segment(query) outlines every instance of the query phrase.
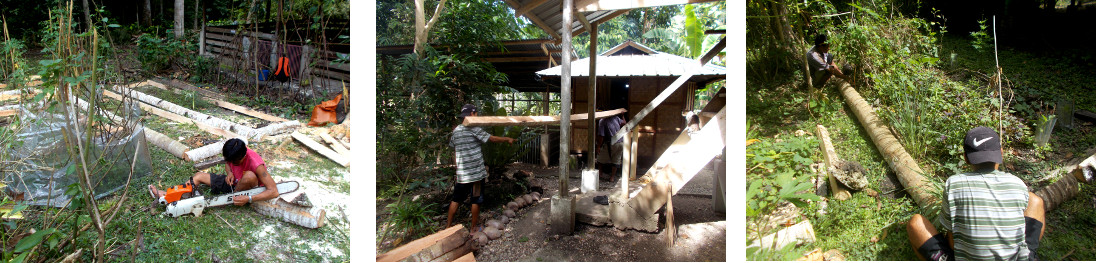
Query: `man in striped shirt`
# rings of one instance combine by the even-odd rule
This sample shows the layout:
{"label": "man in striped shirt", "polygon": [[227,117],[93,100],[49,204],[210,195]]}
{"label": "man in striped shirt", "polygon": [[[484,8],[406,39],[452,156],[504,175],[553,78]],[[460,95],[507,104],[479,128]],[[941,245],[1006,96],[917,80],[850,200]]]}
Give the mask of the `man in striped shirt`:
{"label": "man in striped shirt", "polygon": [[[446,228],[452,226],[452,220],[455,215],[460,204],[470,197],[472,224],[471,228],[475,233],[479,224],[479,205],[483,203],[484,199],[481,192],[482,184],[487,176],[487,172],[482,153],[482,144],[488,142],[500,142],[513,143],[516,139],[491,135],[479,127],[466,127],[459,124],[452,132],[449,145],[455,149],[456,169],[456,182],[449,207]],[[478,109],[473,104],[465,104],[459,116],[462,121],[464,117],[478,115]]]}
{"label": "man in striped shirt", "polygon": [[918,214],[914,215],[907,226],[910,242],[923,260],[1034,260],[1044,226],[1045,219],[1042,199],[1028,191],[1024,182],[1012,174],[997,170],[1002,158],[1000,137],[991,128],[977,127],[967,132],[964,142],[965,159],[974,171],[948,177],[945,188],[945,195],[937,221],[946,234],[937,231],[930,220]]}

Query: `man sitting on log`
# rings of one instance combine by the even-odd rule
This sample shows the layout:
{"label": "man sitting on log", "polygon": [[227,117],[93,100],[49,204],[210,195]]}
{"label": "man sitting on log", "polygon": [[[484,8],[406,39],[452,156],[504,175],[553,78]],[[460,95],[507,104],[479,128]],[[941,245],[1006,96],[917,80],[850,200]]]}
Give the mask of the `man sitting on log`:
{"label": "man sitting on log", "polygon": [[1024,182],[1012,174],[996,170],[1002,161],[1001,142],[999,135],[988,127],[977,127],[967,132],[963,143],[966,162],[972,166],[973,171],[952,176],[947,179],[945,193],[937,220],[947,234],[938,232],[930,220],[918,214],[913,215],[907,226],[910,242],[922,260],[1036,260],[1036,253],[1045,225],[1045,213],[1042,199],[1028,191]]}
{"label": "man sitting on log", "polygon": [[806,53],[806,57],[809,74],[811,81],[810,83],[814,89],[821,89],[832,76],[836,76],[849,82],[849,79],[837,66],[834,61],[834,56],[829,53],[830,46],[827,35],[823,34],[818,34],[814,40],[814,46]]}
{"label": "man sitting on log", "polygon": [[[233,197],[233,205],[241,206],[256,201],[262,201],[277,198],[279,194],[276,184],[268,172],[262,157],[247,147],[245,142],[239,139],[233,138],[224,143],[222,150],[225,161],[227,175],[214,173],[198,172],[188,180],[193,185],[208,185],[211,189],[211,195],[218,195],[247,190],[259,187],[271,186],[261,193],[253,197],[244,195]],[[158,199],[167,192],[159,190],[153,185],[148,186],[154,200]]]}
{"label": "man sitting on log", "polygon": [[[470,196],[472,223],[473,234],[478,231],[479,219],[479,205],[483,203],[484,199],[482,195],[482,184],[488,176],[482,153],[482,144],[488,142],[500,142],[513,143],[516,139],[491,135],[479,127],[467,127],[459,124],[452,132],[449,145],[455,149],[456,177],[457,181],[454,187],[448,212],[446,228],[451,227],[453,219],[461,203]],[[473,104],[465,104],[459,116],[463,122],[463,117],[479,115],[477,109]]]}

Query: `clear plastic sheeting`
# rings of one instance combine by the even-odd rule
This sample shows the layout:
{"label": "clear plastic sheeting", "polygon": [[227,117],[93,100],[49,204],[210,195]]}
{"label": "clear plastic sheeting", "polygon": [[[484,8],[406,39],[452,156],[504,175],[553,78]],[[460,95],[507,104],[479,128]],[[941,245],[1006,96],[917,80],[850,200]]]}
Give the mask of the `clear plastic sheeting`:
{"label": "clear plastic sheeting", "polygon": [[[69,152],[68,142],[75,146],[76,131],[70,123],[66,122],[63,114],[42,112],[36,115],[24,109],[20,117],[24,127],[15,134],[15,142],[6,149],[0,149],[0,154],[13,163],[2,176],[2,180],[8,184],[6,191],[13,193],[22,193],[25,201],[30,205],[62,207],[67,205],[71,197],[64,194],[66,189],[71,185],[77,184],[82,171],[79,167],[80,159],[76,152]],[[125,186],[136,151],[136,162],[133,173],[133,180],[148,175],[152,172],[150,153],[144,137],[143,126],[137,124],[131,129],[119,129],[113,134],[93,134],[90,143],[85,141],[85,152],[96,199],[109,195]],[[80,129],[86,128],[81,120]]]}

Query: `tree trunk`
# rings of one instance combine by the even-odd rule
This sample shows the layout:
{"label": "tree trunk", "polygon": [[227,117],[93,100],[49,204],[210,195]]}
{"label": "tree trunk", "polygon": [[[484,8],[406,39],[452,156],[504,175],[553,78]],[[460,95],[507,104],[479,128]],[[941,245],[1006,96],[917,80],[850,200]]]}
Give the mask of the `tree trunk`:
{"label": "tree trunk", "polygon": [[144,0],[143,9],[143,22],[146,26],[151,27],[152,25],[152,21],[151,17],[152,13],[151,8],[151,0]]}
{"label": "tree trunk", "polygon": [[436,8],[432,17],[428,22],[425,20],[424,5],[424,0],[415,0],[415,41],[413,51],[420,59],[422,56],[422,46],[427,44],[429,32],[437,21],[444,10],[446,0],[441,0]]}
{"label": "tree trunk", "polygon": [[131,97],[151,105],[179,115],[185,116],[200,123],[226,130],[230,130],[240,135],[251,138],[257,135],[256,129],[234,123],[223,119],[197,112],[170,102],[133,90],[117,86],[116,91],[121,94],[127,94]]}
{"label": "tree trunk", "polygon": [[158,147],[168,152],[177,157],[187,161],[191,161],[190,160],[185,153],[191,149],[185,145],[162,134],[146,127],[144,130],[146,139],[149,143]]}
{"label": "tree trunk", "polygon": [[180,39],[183,37],[184,27],[185,2],[186,0],[175,0],[174,11],[174,35],[176,39]]}
{"label": "tree trunk", "polygon": [[83,8],[85,19],[86,26],[90,29],[92,25],[92,21],[91,21],[89,8],[88,1],[86,0],[82,0]]}
{"label": "tree trunk", "polygon": [[199,13],[199,5],[201,1],[199,0],[194,0],[194,7],[192,15],[193,19],[192,20],[192,26],[194,31],[196,31],[200,30],[200,24],[198,23],[200,11]]}
{"label": "tree trunk", "polygon": [[248,6],[247,18],[246,19],[247,23],[252,23],[253,13],[254,7],[257,5],[258,1],[259,0],[252,0],[250,4]]}

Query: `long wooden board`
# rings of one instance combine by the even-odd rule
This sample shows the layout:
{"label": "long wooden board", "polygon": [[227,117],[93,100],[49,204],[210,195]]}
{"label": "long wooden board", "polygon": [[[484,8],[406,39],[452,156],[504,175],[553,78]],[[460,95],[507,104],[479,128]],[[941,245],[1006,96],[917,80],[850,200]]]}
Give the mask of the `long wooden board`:
{"label": "long wooden board", "polygon": [[[434,259],[460,248],[465,247],[468,239],[468,230],[462,225],[457,225],[408,243],[376,257],[376,261],[381,262],[390,262],[414,260],[421,260],[424,258]],[[457,255],[463,255],[471,251],[465,251]]]}
{"label": "long wooden board", "polygon": [[[560,116],[470,116],[465,118],[462,125],[467,126],[531,126],[554,125],[560,125],[561,120]],[[622,108],[613,110],[597,112],[595,114],[595,119],[600,119],[625,113],[628,111]],[[571,114],[571,122],[583,121],[587,119],[588,113]]]}
{"label": "long wooden board", "polygon": [[[273,122],[285,122],[290,120],[276,116],[275,116],[261,112],[242,106],[221,100],[213,93],[193,86],[188,84],[177,81],[167,81],[167,84],[183,90],[196,91],[202,94],[208,101],[213,102],[216,106],[237,112],[242,114]],[[170,91],[163,83],[150,80],[149,83],[158,88]]]}
{"label": "long wooden board", "polygon": [[827,178],[830,188],[831,195],[834,199],[841,200],[845,200],[852,196],[850,193],[844,186],[839,183],[831,172],[837,169],[836,164],[841,160],[838,156],[832,143],[827,129],[822,125],[817,125],[817,136],[820,140],[820,145],[825,161],[825,167],[819,169],[828,175]]}
{"label": "long wooden board", "polygon": [[326,133],[320,131],[319,137],[326,142],[331,145],[331,148],[341,155],[348,156],[352,153],[342,145],[342,144]]}
{"label": "long wooden board", "polygon": [[349,167],[349,162],[348,158],[344,156],[339,154],[306,136],[298,132],[293,132],[291,135],[292,137],[306,146],[337,163],[345,167]]}

